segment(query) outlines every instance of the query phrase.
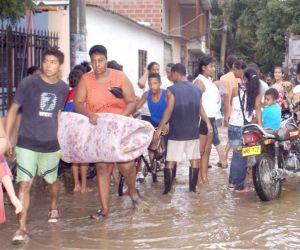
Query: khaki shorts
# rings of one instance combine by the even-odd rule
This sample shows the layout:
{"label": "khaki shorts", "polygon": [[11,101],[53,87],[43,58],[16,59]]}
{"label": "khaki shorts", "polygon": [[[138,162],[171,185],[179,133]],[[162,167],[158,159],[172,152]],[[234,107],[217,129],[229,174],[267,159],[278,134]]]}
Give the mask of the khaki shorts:
{"label": "khaki shorts", "polygon": [[171,140],[168,141],[167,150],[167,154],[166,161],[174,161],[178,162],[191,160],[195,160],[200,159],[200,143],[199,139],[194,139],[196,140],[179,141]]}
{"label": "khaki shorts", "polygon": [[53,152],[49,153],[42,153],[19,147],[16,147],[17,174],[16,182],[24,181],[28,182],[32,182],[36,175],[43,177],[46,182],[50,184],[54,183],[57,179],[58,166],[60,158],[60,151]]}

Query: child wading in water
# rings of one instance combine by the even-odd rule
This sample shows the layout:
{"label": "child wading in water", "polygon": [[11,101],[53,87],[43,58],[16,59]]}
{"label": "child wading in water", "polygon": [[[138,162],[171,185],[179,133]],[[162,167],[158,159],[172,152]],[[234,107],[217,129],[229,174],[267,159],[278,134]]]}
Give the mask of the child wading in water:
{"label": "child wading in water", "polygon": [[[87,177],[87,172],[88,164],[84,164],[72,163],[72,170],[74,182],[74,187],[73,192],[77,192],[81,191],[82,193],[89,192],[93,191],[93,189],[87,187],[86,183]],[[69,75],[69,85],[71,88],[68,95],[66,102],[64,111],[70,112],[74,112],[73,101],[75,94],[75,90],[78,83],[83,73],[81,71],[77,70],[72,70]],[[79,180],[79,171],[80,169],[80,178]],[[80,181],[81,178],[81,184]]]}
{"label": "child wading in water", "polygon": [[5,214],[2,185],[4,186],[6,190],[11,202],[15,208],[15,213],[17,214],[21,212],[23,207],[22,206],[21,202],[19,200],[16,196],[13,186],[12,181],[12,175],[4,156],[3,155],[6,151],[8,147],[8,141],[4,131],[4,129],[1,120],[0,123],[0,224],[2,224],[6,222]]}

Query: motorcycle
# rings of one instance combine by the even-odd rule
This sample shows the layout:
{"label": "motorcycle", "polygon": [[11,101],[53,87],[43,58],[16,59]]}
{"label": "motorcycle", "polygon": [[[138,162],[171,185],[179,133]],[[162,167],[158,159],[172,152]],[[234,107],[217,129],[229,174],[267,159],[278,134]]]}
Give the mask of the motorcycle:
{"label": "motorcycle", "polygon": [[282,189],[282,182],[286,177],[300,176],[300,139],[299,134],[300,126],[297,118],[299,115],[300,106],[298,103],[291,112],[283,117],[282,118],[280,129],[276,131],[269,129],[265,129],[256,124],[250,124],[243,126],[242,131],[243,143],[241,147],[242,155],[244,157],[255,157],[255,163],[252,168],[252,174],[254,186],[257,194],[262,201],[269,201],[280,197]]}

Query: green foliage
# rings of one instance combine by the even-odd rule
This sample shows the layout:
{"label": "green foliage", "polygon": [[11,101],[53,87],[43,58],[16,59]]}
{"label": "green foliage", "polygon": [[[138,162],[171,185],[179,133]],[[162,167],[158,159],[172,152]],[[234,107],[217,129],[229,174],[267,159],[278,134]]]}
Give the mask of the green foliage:
{"label": "green foliage", "polygon": [[215,25],[221,25],[226,23],[228,27],[227,48],[227,54],[234,54],[248,62],[255,62],[262,66],[263,70],[267,71],[275,65],[281,64],[284,60],[285,46],[285,35],[288,33],[300,34],[300,7],[299,0],[212,0],[212,41],[212,48],[218,57],[220,51],[222,31],[214,29]]}
{"label": "green foliage", "polygon": [[32,0],[1,0],[0,3],[0,19],[2,20],[6,20],[12,23],[15,23],[20,17],[24,16],[26,7],[27,8],[28,6],[29,8],[33,6],[34,4]]}

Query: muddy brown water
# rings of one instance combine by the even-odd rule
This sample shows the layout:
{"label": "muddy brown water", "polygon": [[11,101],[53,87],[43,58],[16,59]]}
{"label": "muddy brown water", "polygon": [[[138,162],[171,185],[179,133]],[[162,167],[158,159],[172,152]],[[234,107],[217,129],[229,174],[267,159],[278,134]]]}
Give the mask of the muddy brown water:
{"label": "muddy brown water", "polygon": [[[254,190],[244,194],[239,194],[227,189],[228,170],[221,169],[215,166],[209,170],[209,184],[201,187],[196,194],[188,192],[188,166],[180,165],[178,173],[179,183],[175,184],[171,194],[166,196],[161,195],[163,188],[163,180],[161,176],[158,183],[153,184],[148,176],[145,184],[139,185],[143,197],[151,206],[150,212],[145,213],[132,210],[132,204],[128,196],[118,197],[116,186],[111,186],[111,213],[109,217],[101,221],[92,221],[87,217],[97,208],[97,196],[96,192],[85,194],[73,194],[71,185],[62,183],[60,193],[60,207],[62,218],[60,222],[55,225],[47,224],[47,215],[49,200],[46,188],[33,187],[28,223],[30,241],[22,246],[12,246],[10,240],[17,227],[15,216],[7,205],[7,223],[0,226],[0,249],[300,249],[300,180],[296,178],[285,181],[282,195],[280,199],[265,203],[260,201]],[[213,164],[217,162],[216,156],[214,151],[211,161]],[[91,180],[88,185],[95,187],[95,180]],[[249,179],[248,184],[253,187]]]}

